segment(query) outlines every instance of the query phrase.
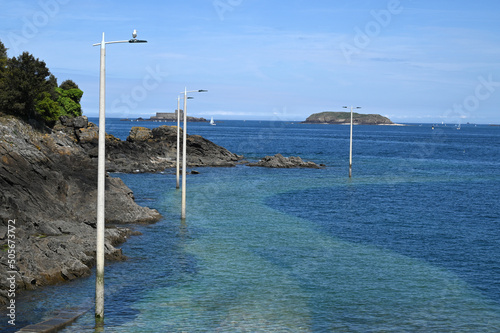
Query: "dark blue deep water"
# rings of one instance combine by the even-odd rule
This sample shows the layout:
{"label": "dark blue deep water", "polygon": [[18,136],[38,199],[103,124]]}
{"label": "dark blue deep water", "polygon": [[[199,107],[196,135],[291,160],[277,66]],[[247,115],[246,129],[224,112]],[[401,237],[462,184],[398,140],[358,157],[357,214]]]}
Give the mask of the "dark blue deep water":
{"label": "dark blue deep water", "polygon": [[[224,121],[213,126],[203,123],[188,123],[188,133],[201,135],[250,160],[278,153],[326,164],[324,169],[266,169],[241,166],[230,168],[197,168],[199,175],[188,175],[187,216],[185,223],[180,220],[180,191],[175,189],[175,174],[170,170],[155,174],[116,174],[134,191],[137,203],[158,209],[165,218],[156,224],[135,227],[144,234],[131,239],[121,247],[130,260],[106,266],[105,332],[498,332],[500,324],[500,127],[480,125],[462,125],[460,131],[453,125],[432,127],[428,124],[405,126],[354,126],[353,178],[348,177],[349,127],[340,125],[308,125],[288,122]],[[54,310],[93,301],[94,276],[59,286],[45,288],[23,296],[19,315],[26,324],[49,318]],[[107,132],[125,140],[131,126],[157,127],[159,123],[135,123],[108,119]],[[94,319],[91,311],[64,332],[94,332]]]}

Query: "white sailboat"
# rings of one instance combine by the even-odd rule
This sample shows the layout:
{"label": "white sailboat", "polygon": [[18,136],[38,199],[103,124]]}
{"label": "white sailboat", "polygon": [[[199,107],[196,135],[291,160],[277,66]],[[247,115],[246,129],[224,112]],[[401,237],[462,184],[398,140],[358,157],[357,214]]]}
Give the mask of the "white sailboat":
{"label": "white sailboat", "polygon": [[211,125],[216,125],[215,121],[214,121],[213,117],[211,117],[210,124]]}

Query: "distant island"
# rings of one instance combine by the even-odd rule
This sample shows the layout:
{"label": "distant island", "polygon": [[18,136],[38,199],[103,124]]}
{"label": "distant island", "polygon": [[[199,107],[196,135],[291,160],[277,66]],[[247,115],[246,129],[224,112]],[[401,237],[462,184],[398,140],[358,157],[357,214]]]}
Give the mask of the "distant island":
{"label": "distant island", "polygon": [[[307,124],[350,124],[351,118],[351,112],[322,112],[320,113],[315,113],[310,116],[302,123]],[[353,112],[353,123],[359,125],[395,125],[389,118],[382,116],[378,114],[360,114]]]}
{"label": "distant island", "polygon": [[[164,122],[175,122],[177,121],[177,117],[175,112],[170,113],[162,112],[158,112],[157,111],[156,116],[153,116],[148,119],[144,119],[141,117],[134,119],[124,118],[126,119],[119,119],[122,121],[143,121]],[[187,121],[190,122],[209,122],[204,118],[199,118],[195,117],[187,116]],[[181,118],[182,116],[182,109],[181,111]]]}

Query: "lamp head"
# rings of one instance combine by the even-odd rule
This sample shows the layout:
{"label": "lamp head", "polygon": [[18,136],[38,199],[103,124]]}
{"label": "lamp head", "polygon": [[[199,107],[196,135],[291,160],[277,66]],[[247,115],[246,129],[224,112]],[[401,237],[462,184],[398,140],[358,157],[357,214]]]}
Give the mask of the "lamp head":
{"label": "lamp head", "polygon": [[129,40],[129,43],[147,43],[147,41],[145,40],[140,40],[136,39],[137,35],[137,31],[138,30],[134,29],[132,35],[133,38]]}

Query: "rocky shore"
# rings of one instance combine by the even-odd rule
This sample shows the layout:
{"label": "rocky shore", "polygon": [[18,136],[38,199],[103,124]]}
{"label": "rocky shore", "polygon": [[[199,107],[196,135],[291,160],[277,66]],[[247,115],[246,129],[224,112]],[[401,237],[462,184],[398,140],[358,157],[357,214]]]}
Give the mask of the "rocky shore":
{"label": "rocky shore", "polygon": [[[133,127],[125,142],[115,138],[109,138],[107,144],[107,170],[115,172],[123,172],[127,173],[138,172],[156,172],[175,167],[177,151],[177,127],[165,125],[152,129],[141,127]],[[187,135],[186,143],[187,159],[187,167],[200,167],[204,166],[219,167],[228,167],[235,166],[244,157],[230,152],[226,149],[198,135]],[[95,138],[82,144],[93,153],[97,148]],[[183,148],[181,138],[179,148],[181,152]],[[180,132],[182,137],[182,128]]]}
{"label": "rocky shore", "polygon": [[[175,167],[177,151],[177,126],[172,126],[163,125],[153,129],[142,127],[133,127],[125,142],[111,135],[106,135],[106,171],[111,172],[134,173],[156,172]],[[187,135],[187,165],[191,167],[212,166],[228,167],[237,165],[243,156],[232,153],[226,149],[198,135]],[[81,146],[84,151],[92,158],[96,158],[98,153],[98,126],[88,122],[84,116],[72,119],[62,119],[61,124],[56,126],[56,130],[62,131]],[[182,139],[178,148],[182,150]],[[180,132],[182,137],[182,128]]]}
{"label": "rocky shore", "polygon": [[[81,117],[68,126],[61,124],[58,129],[41,131],[12,116],[1,116],[0,121],[0,203],[2,208],[0,212],[0,302],[5,302],[10,286],[7,280],[12,274],[7,272],[15,271],[15,289],[32,289],[37,287],[88,275],[94,262],[97,171],[96,160],[67,132],[73,132],[79,128],[85,128],[86,118]],[[135,204],[133,193],[120,179],[107,176],[106,181],[106,224],[152,223],[160,219],[160,214],[155,210]],[[134,232],[127,228],[115,227],[106,229],[106,259],[122,260],[124,256],[115,246],[123,241]],[[9,266],[9,253],[13,259],[14,267]]]}

